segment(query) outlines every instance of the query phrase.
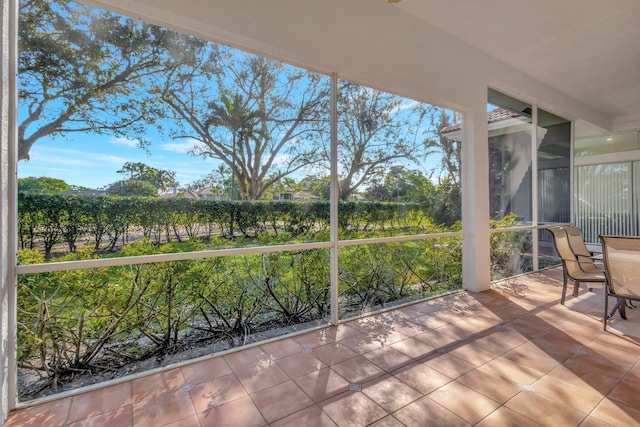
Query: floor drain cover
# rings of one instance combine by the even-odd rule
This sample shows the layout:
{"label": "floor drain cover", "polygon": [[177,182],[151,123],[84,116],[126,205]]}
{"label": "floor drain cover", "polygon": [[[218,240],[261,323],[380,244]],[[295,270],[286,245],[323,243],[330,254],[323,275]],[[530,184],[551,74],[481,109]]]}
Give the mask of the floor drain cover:
{"label": "floor drain cover", "polygon": [[305,353],[310,353],[312,352],[312,348],[303,348],[302,352]]}
{"label": "floor drain cover", "polygon": [[519,387],[522,391],[531,392],[535,392],[535,390],[533,386],[526,384],[520,384]]}
{"label": "floor drain cover", "polygon": [[576,354],[583,355],[588,353],[583,349],[585,348],[575,348],[571,350],[573,351],[572,352]]}
{"label": "floor drain cover", "polygon": [[349,384],[349,390],[352,391],[362,391],[362,385],[360,384],[355,384],[351,383],[353,384]]}
{"label": "floor drain cover", "polygon": [[187,383],[185,383],[179,388],[184,391],[188,391],[192,390],[195,386],[195,384]]}

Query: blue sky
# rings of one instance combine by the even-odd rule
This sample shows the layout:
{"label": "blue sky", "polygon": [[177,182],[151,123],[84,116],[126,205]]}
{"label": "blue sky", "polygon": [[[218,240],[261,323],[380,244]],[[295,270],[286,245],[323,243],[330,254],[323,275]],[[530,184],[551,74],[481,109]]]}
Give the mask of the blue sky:
{"label": "blue sky", "polygon": [[208,174],[217,166],[218,161],[192,156],[187,153],[194,141],[163,141],[153,142],[149,148],[149,154],[137,146],[136,141],[122,138],[89,134],[83,135],[75,134],[67,137],[45,138],[37,141],[30,151],[30,160],[18,162],[18,177],[50,177],[64,180],[67,184],[92,188],[100,188],[127,177],[116,172],[127,162],[142,162],[152,167],[176,172],[176,178],[181,185],[185,185]]}

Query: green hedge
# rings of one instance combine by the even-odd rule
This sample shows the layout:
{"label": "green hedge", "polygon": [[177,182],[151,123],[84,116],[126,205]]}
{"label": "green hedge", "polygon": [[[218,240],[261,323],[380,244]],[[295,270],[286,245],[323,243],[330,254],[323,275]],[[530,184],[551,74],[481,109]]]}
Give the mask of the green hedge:
{"label": "green hedge", "polygon": [[[18,228],[21,249],[43,248],[46,259],[50,257],[54,245],[64,243],[72,253],[80,247],[90,245],[95,250],[111,251],[137,238],[145,238],[157,243],[198,237],[205,240],[230,235],[251,238],[271,237],[283,234],[292,240],[304,235],[306,241],[314,240],[318,235],[324,237],[330,226],[330,206],[328,202],[254,201],[221,201],[174,198],[170,199],[135,197],[55,195],[21,194],[18,198]],[[351,237],[354,232],[402,230],[420,232],[428,224],[432,224],[425,207],[418,204],[405,204],[370,202],[340,202],[338,223],[342,232]]]}

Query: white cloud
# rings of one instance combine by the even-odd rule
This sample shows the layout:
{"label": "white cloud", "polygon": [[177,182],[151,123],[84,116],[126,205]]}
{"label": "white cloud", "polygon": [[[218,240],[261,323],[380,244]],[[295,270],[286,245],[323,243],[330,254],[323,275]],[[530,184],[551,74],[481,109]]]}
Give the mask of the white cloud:
{"label": "white cloud", "polygon": [[192,139],[186,139],[186,140],[179,142],[165,143],[160,145],[159,148],[164,151],[174,152],[179,153],[187,154],[198,148],[205,148],[204,144],[198,140]]}
{"label": "white cloud", "polygon": [[292,158],[292,156],[286,153],[280,153],[282,154],[278,154],[274,157],[273,166],[277,168],[280,167],[288,166],[291,162]]}
{"label": "white cloud", "polygon": [[111,144],[112,143],[123,145],[133,148],[139,147],[141,143],[137,140],[124,137],[115,137],[110,140]]}
{"label": "white cloud", "polygon": [[419,102],[410,100],[406,100],[406,101],[397,106],[395,109],[397,112],[404,111],[404,110],[412,108],[420,104]]}
{"label": "white cloud", "polygon": [[127,158],[110,154],[88,152],[69,149],[50,147],[41,147],[30,153],[30,159],[24,164],[29,164],[34,165],[38,163],[44,163],[47,165],[61,165],[82,167],[83,166],[94,166],[98,163],[102,164],[106,163],[123,164],[127,161]]}

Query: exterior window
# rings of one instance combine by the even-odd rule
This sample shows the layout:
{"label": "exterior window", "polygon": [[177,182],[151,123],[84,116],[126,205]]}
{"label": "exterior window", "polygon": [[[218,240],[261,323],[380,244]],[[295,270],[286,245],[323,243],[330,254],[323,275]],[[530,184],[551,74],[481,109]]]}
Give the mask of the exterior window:
{"label": "exterior window", "polygon": [[544,228],[545,224],[570,222],[570,155],[571,125],[569,121],[541,109],[534,110],[533,106],[491,89],[488,93],[489,186],[490,194],[489,204],[492,229],[497,229],[491,236],[492,278],[497,279],[533,270],[542,265],[553,264],[557,262],[552,246],[551,237]]}
{"label": "exterior window", "polygon": [[576,167],[576,224],[583,230],[585,241],[594,244],[599,244],[598,235],[603,234],[632,235],[637,234],[638,200],[638,169],[640,162],[624,162]]}

